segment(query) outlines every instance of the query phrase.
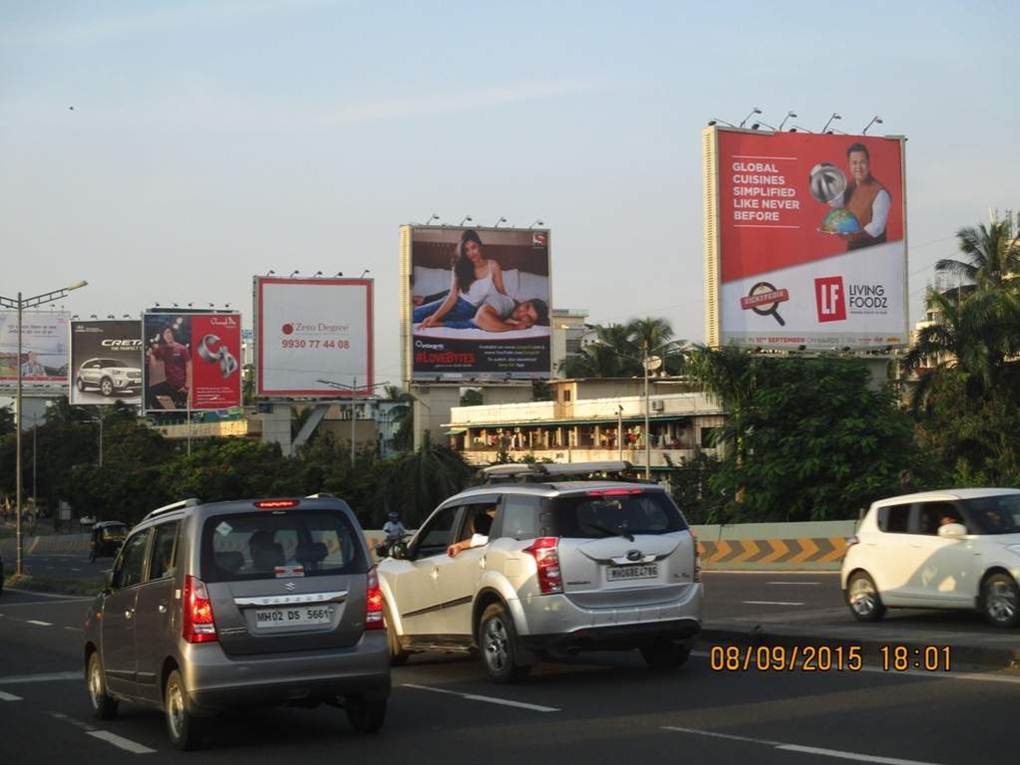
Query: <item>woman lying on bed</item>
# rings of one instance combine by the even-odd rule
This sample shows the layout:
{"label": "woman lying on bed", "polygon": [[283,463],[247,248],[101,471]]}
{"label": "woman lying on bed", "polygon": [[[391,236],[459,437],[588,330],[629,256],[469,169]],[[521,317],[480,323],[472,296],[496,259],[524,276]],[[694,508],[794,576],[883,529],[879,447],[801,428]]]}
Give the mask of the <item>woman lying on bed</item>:
{"label": "woman lying on bed", "polygon": [[451,275],[451,287],[444,298],[415,307],[413,311],[413,321],[423,329],[442,324],[444,320],[461,321],[470,321],[491,294],[507,297],[500,265],[493,259],[484,257],[480,238],[475,230],[465,230],[457,247],[455,260]]}

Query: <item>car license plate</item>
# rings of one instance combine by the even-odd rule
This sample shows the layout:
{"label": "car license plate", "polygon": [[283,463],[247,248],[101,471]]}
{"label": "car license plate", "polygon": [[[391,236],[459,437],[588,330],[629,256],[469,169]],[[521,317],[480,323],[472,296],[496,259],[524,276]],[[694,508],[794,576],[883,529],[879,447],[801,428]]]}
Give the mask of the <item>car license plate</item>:
{"label": "car license plate", "polygon": [[277,608],[259,609],[255,611],[255,617],[256,625],[262,629],[268,629],[285,628],[299,626],[320,625],[332,623],[333,608],[325,606],[294,606]]}
{"label": "car license plate", "polygon": [[658,579],[658,563],[650,564],[628,565],[622,566],[609,566],[607,570],[607,577],[608,581],[623,581],[647,579]]}

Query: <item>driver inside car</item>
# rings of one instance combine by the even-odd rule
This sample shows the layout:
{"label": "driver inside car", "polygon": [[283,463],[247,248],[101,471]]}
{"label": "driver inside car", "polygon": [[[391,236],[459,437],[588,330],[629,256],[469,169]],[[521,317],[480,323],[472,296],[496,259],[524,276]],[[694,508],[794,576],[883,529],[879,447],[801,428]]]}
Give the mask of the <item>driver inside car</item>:
{"label": "driver inside car", "polygon": [[489,535],[496,511],[496,507],[492,506],[480,511],[474,511],[469,517],[465,525],[464,538],[450,545],[447,549],[447,554],[451,557],[455,557],[461,552],[476,547],[480,547],[488,543]]}

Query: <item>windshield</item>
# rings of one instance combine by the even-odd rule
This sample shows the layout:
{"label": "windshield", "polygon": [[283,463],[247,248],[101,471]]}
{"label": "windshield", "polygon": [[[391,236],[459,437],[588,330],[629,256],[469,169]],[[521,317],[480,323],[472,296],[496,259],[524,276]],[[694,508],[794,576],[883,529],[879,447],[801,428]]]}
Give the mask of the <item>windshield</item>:
{"label": "windshield", "polygon": [[670,497],[660,490],[625,494],[588,495],[568,496],[555,500],[555,517],[560,536],[571,538],[598,538],[610,536],[655,535],[684,530],[688,528],[680,512]]}
{"label": "windshield", "polygon": [[978,533],[987,534],[1007,534],[1020,533],[1020,494],[1006,494],[965,500],[963,504],[967,508],[968,513],[978,529]]}
{"label": "windshield", "polygon": [[203,579],[208,582],[222,582],[289,577],[306,577],[343,574],[365,573],[368,569],[356,531],[343,513],[329,510],[262,512],[213,516],[206,521],[203,531],[202,548]]}

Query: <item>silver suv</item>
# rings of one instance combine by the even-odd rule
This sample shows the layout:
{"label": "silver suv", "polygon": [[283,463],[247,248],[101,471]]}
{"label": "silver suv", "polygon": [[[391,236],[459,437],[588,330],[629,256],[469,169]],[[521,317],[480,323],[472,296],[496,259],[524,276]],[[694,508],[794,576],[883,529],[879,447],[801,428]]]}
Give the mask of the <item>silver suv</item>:
{"label": "silver suv", "polygon": [[78,391],[83,392],[90,387],[98,387],[103,396],[110,397],[116,392],[140,392],[142,385],[141,369],[136,366],[131,366],[121,359],[105,358],[93,358],[82,363],[76,375],[76,384]]}
{"label": "silver suv", "polygon": [[677,666],[685,662],[701,623],[702,597],[696,542],[683,516],[668,494],[657,485],[609,481],[560,482],[556,479],[583,466],[511,466],[488,470],[531,482],[485,485],[460,493],[438,506],[407,546],[394,545],[390,557],[379,563],[392,661],[401,665],[415,651],[480,651],[486,673],[494,682],[510,682],[526,675],[535,661],[590,650],[639,648],[647,663],[656,669]]}
{"label": "silver suv", "polygon": [[374,732],[383,725],[390,688],[389,661],[380,590],[361,528],[347,504],[336,498],[313,497],[201,504],[189,499],[151,512],[127,537],[108,577],[106,588],[96,599],[86,620],[83,652],[88,691],[95,714],[102,720],[113,717],[121,700],[163,708],[171,743],[184,750],[199,746],[210,717],[223,708],[289,703],[306,707],[328,702],[345,708],[351,725],[360,732]]}

